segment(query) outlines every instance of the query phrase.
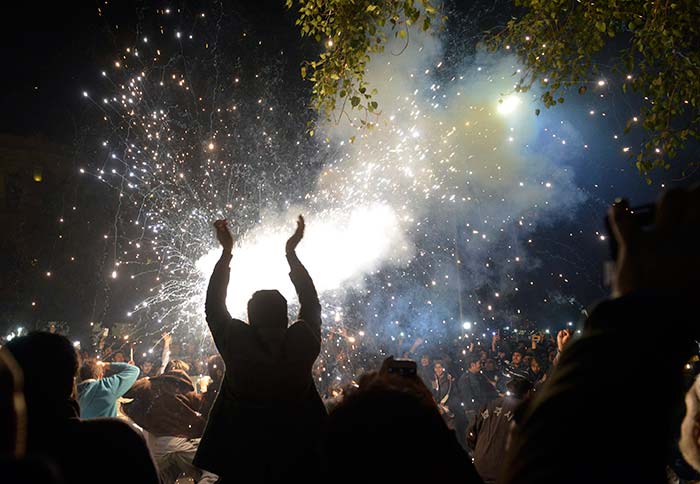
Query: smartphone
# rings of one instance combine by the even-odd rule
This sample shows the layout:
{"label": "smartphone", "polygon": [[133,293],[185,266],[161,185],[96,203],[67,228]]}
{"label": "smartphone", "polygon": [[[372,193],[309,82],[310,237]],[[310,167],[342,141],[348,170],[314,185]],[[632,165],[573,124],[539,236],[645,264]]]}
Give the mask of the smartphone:
{"label": "smartphone", "polygon": [[[648,204],[631,208],[631,213],[643,231],[647,231],[654,227],[656,208],[656,204]],[[608,234],[609,247],[611,260],[616,262],[618,255],[618,244],[613,232],[611,222],[608,216],[605,216],[605,222],[606,230]]]}
{"label": "smartphone", "polygon": [[417,367],[416,362],[412,360],[402,359],[394,359],[389,362],[387,369],[388,373],[401,376],[414,377],[417,375]]}

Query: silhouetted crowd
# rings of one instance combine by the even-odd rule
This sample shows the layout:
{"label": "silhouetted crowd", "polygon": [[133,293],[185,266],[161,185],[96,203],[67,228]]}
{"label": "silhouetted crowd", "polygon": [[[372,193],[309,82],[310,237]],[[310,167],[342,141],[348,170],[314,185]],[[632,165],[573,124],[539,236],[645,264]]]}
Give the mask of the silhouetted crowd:
{"label": "silhouetted crowd", "polygon": [[[290,325],[286,298],[276,290],[257,290],[248,303],[247,322],[231,317],[226,306],[230,260],[235,257],[234,242],[225,219],[214,222],[222,253],[210,279],[205,306],[206,319],[218,352],[207,359],[205,369],[171,355],[171,335],[164,334],[160,365],[145,360],[140,367],[100,346],[99,355],[80,354],[67,338],[55,332],[35,332],[14,338],[0,349],[0,483],[275,483],[279,482],[516,483],[631,483],[692,482],[700,480],[700,365],[698,361],[699,324],[695,300],[700,294],[700,189],[668,191],[656,206],[654,224],[644,227],[626,200],[616,202],[609,211],[611,230],[618,245],[611,297],[592,306],[580,330],[568,327],[556,332],[494,332],[489,345],[472,343],[456,351],[426,351],[419,340],[411,349],[386,358],[357,375],[347,370],[344,353],[319,359],[323,334],[321,305],[312,278],[295,253],[306,228],[302,216],[284,248],[299,302],[299,314]],[[207,378],[191,377],[206,370]]]}

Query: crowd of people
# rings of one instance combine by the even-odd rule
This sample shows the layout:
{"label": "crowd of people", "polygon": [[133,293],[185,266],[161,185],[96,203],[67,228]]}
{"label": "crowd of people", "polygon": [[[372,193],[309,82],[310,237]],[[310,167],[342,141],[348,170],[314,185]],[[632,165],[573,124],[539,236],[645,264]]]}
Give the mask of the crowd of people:
{"label": "crowd of people", "polygon": [[[302,216],[285,247],[292,282],[299,298],[299,317],[290,325],[286,299],[276,290],[257,290],[248,303],[248,322],[230,317],[225,301],[235,243],[224,219],[214,223],[222,254],[211,277],[206,297],[206,319],[218,352],[206,360],[207,379],[193,377],[206,370],[171,355],[171,335],[164,334],[160,365],[148,360],[137,366],[121,352],[79,353],[69,340],[56,332],[35,332],[12,339],[0,351],[0,477],[8,483],[174,483],[185,479],[200,483],[364,481],[379,482],[549,483],[554,482],[689,482],[700,478],[700,379],[696,380],[699,331],[693,304],[700,287],[700,188],[668,191],[657,205],[655,225],[642,228],[629,205],[620,200],[609,211],[618,250],[612,297],[594,306],[580,331],[570,327],[551,335],[541,332],[523,335],[494,332],[489,345],[472,343],[458,352],[428,353],[418,344],[357,375],[347,371],[342,352],[332,362],[319,357],[323,335],[321,306],[312,278],[295,253],[306,229]],[[663,341],[650,345],[650,335],[664,327]]]}

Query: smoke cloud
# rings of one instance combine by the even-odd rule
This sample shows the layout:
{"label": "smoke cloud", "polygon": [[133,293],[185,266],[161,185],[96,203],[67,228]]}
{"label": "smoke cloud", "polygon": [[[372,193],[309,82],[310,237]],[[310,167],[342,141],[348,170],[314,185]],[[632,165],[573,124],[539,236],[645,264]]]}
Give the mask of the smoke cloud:
{"label": "smoke cloud", "polygon": [[[406,49],[400,39],[371,59],[366,79],[376,90],[381,114],[367,118],[375,124],[371,129],[358,128],[361,117],[351,110],[336,124],[327,125],[319,137],[335,149],[336,156],[325,166],[305,206],[296,206],[280,216],[263,216],[260,225],[241,238],[232,263],[232,280],[228,300],[231,312],[241,316],[248,298],[258,288],[278,288],[291,302],[294,298],[283,255],[284,242],[298,213],[307,216],[307,234],[298,251],[315,281],[325,306],[341,306],[349,290],[364,292],[365,301],[360,316],[367,325],[407,324],[417,333],[430,334],[442,325],[459,324],[456,299],[463,298],[463,319],[491,311],[492,319],[514,317],[512,309],[476,299],[473,294],[486,289],[505,294],[518,290],[519,276],[538,267],[539,261],[528,253],[528,238],[536,227],[568,217],[583,199],[566,164],[566,143],[575,143],[579,134],[569,125],[565,136],[551,140],[543,127],[550,121],[545,113],[535,117],[537,92],[513,93],[518,66],[513,58],[499,54],[479,52],[458,66],[443,66],[441,38],[412,31]],[[202,274],[209,274],[218,255],[215,250],[197,262]],[[381,272],[381,281],[366,285]]]}

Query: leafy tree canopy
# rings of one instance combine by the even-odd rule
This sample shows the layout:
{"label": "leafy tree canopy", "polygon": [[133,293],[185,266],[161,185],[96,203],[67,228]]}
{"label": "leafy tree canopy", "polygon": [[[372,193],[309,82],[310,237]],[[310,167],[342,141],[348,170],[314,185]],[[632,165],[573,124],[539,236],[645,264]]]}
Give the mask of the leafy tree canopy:
{"label": "leafy tree canopy", "polygon": [[[638,96],[642,105],[639,113],[628,121],[626,132],[638,125],[644,129],[645,139],[638,148],[629,150],[630,156],[636,156],[636,165],[643,175],[658,167],[670,168],[670,162],[690,139],[700,140],[700,5],[699,0],[512,0],[522,14],[510,20],[502,31],[487,34],[486,43],[493,50],[503,49],[514,54],[527,66],[515,89],[525,92],[537,83],[543,88],[542,101],[547,108],[563,102],[571,87],[582,96],[602,72],[619,78],[623,93]],[[363,79],[371,54],[381,52],[387,40],[387,34],[408,40],[408,27],[417,23],[426,32],[436,24],[438,0],[286,0],[288,8],[297,8],[301,35],[325,43],[325,50],[317,60],[305,62],[300,74],[313,83],[313,106],[328,119],[342,117],[347,106],[370,113],[377,113],[378,107],[372,96],[376,93]],[[341,110],[336,109],[340,100]]]}
{"label": "leafy tree canopy", "polygon": [[348,108],[364,111],[365,119],[361,120],[362,125],[372,125],[367,119],[367,114],[378,112],[378,104],[373,98],[377,90],[370,89],[364,78],[366,67],[372,54],[382,52],[389,35],[409,41],[409,26],[417,25],[424,31],[430,30],[438,14],[435,0],[286,0],[287,8],[299,11],[296,23],[300,28],[302,37],[309,37],[323,43],[325,48],[316,60],[304,62],[300,75],[313,83],[313,93],[312,104],[326,119],[338,121]]}
{"label": "leafy tree canopy", "polygon": [[670,161],[689,139],[700,139],[700,22],[700,2],[696,0],[607,0],[585,1],[553,0],[514,0],[515,5],[524,9],[524,14],[509,21],[505,29],[488,38],[490,48],[513,51],[528,68],[518,85],[521,90],[528,90],[536,81],[543,88],[542,101],[547,108],[564,101],[564,90],[571,87],[578,89],[579,94],[585,94],[588,86],[604,70],[620,78],[622,91],[627,94],[636,93],[642,100],[641,112],[627,122],[626,133],[639,123],[646,132],[645,140],[637,150],[628,150],[631,156],[636,155],[637,168],[644,174],[657,167],[670,168]]}

